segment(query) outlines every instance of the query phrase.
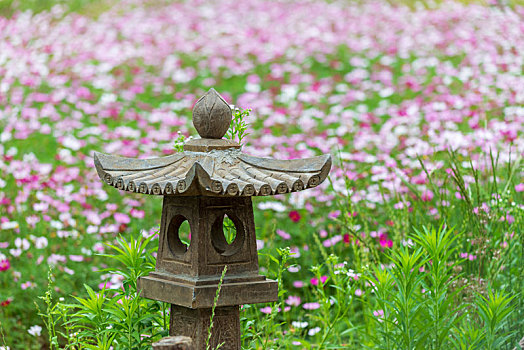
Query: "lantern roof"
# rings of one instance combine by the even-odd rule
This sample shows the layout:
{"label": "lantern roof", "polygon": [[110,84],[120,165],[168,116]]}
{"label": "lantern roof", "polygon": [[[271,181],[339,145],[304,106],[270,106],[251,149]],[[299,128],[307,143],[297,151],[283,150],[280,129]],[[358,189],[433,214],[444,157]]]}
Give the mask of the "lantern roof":
{"label": "lantern roof", "polygon": [[188,141],[184,146],[184,152],[164,157],[149,159],[126,158],[95,152],[94,159],[97,173],[104,182],[121,190],[156,195],[256,196],[273,195],[299,191],[316,186],[323,182],[327,176],[331,167],[331,158],[329,154],[316,157],[290,160],[281,160],[249,156],[241,151],[239,144],[222,138],[229,128],[232,118],[232,110],[225,100],[213,88],[197,101],[193,109],[193,123],[201,138]]}

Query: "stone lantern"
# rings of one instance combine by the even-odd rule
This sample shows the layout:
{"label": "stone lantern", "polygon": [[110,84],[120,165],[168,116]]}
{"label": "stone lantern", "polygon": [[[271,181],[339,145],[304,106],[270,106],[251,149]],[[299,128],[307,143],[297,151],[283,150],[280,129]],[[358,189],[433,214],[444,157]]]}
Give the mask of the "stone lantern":
{"label": "stone lantern", "polygon": [[[259,274],[252,196],[267,196],[299,191],[319,185],[327,176],[331,166],[331,155],[295,160],[280,160],[250,156],[241,152],[239,144],[222,138],[226,133],[232,120],[232,111],[226,101],[212,88],[193,107],[193,123],[201,138],[188,141],[184,146],[184,152],[160,158],[148,159],[134,159],[95,153],[94,160],[98,174],[103,181],[119,190],[144,194],[163,196],[163,203],[156,268],[149,276],[139,278],[138,284],[142,297],[171,303],[170,324],[170,335],[190,336],[197,350],[204,349],[210,322],[211,310],[222,271],[227,264],[227,273],[224,279],[214,316],[211,343],[213,349],[217,344],[224,343],[222,349],[240,349],[239,306],[243,304],[272,302],[277,300],[278,289],[277,282]],[[229,244],[224,235],[223,226],[225,215],[231,220],[236,230],[236,237]],[[179,237],[179,229],[186,220],[189,224],[191,236],[189,247]]]}

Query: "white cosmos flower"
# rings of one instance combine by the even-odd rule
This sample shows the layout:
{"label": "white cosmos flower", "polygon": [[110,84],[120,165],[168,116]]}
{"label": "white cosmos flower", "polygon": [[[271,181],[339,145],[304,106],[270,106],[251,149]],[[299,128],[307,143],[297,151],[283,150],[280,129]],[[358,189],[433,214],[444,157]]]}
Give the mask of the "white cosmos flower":
{"label": "white cosmos flower", "polygon": [[311,336],[312,336],[318,333],[321,329],[320,327],[316,327],[314,328],[313,328],[308,331],[308,335]]}
{"label": "white cosmos flower", "polygon": [[258,208],[261,210],[265,210],[269,209],[273,210],[277,212],[282,212],[286,211],[286,206],[279,202],[267,201],[265,202],[263,202],[259,203]]}
{"label": "white cosmos flower", "polygon": [[306,328],[308,326],[308,322],[292,321],[292,326],[296,328]]}
{"label": "white cosmos flower", "polygon": [[41,335],[42,327],[38,325],[34,325],[30,327],[28,331],[29,334],[36,337]]}

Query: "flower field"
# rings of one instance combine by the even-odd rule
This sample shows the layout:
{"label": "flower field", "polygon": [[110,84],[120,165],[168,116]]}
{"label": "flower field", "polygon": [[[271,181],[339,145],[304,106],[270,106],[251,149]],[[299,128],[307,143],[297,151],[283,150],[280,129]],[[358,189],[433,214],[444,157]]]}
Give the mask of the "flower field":
{"label": "flower field", "polygon": [[[230,103],[251,111],[245,120],[249,126],[242,151],[255,156],[291,159],[330,153],[335,161],[328,180],[315,189],[288,195],[254,199],[261,273],[280,281],[279,303],[243,306],[240,317],[245,349],[514,349],[524,336],[524,189],[522,161],[524,146],[524,8],[446,2],[434,7],[393,6],[385,2],[232,0],[199,1],[124,0],[94,15],[71,12],[60,5],[39,13],[19,12],[0,20],[0,349],[145,349],[166,334],[167,305],[138,297],[134,279],[152,268],[162,197],[123,193],[102,183],[93,166],[93,151],[144,159],[172,154],[179,132],[186,137],[198,135],[191,123],[191,106],[212,86]],[[139,254],[134,261],[125,260],[121,245]]]}

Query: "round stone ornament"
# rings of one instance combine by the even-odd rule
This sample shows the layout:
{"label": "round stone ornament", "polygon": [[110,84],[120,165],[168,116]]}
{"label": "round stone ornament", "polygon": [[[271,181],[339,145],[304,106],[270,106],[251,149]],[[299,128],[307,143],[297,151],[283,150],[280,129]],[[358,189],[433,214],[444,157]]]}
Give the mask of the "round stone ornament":
{"label": "round stone ornament", "polygon": [[230,126],[232,118],[232,111],[228,103],[217,93],[215,89],[212,88],[198,100],[193,108],[193,124],[201,137],[211,139],[221,139],[226,133]]}

